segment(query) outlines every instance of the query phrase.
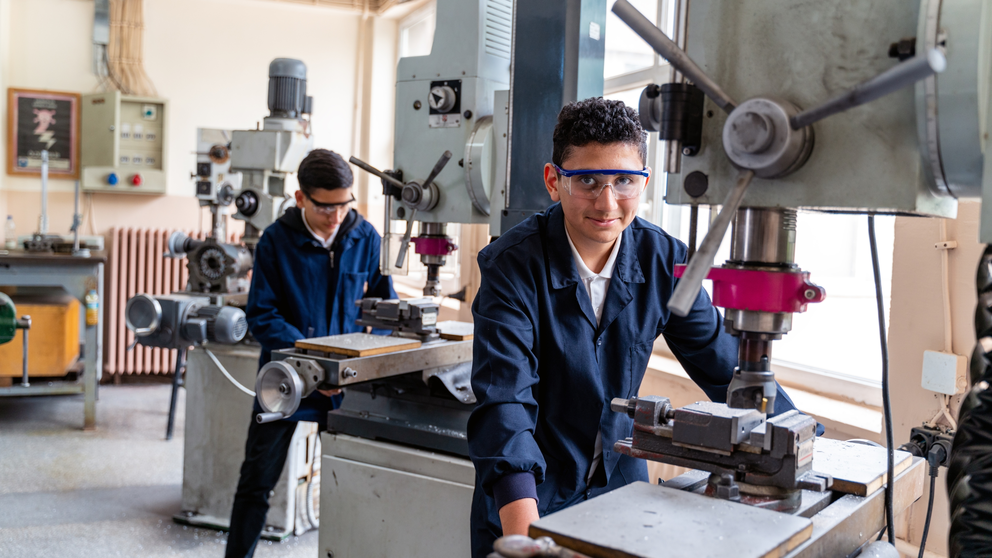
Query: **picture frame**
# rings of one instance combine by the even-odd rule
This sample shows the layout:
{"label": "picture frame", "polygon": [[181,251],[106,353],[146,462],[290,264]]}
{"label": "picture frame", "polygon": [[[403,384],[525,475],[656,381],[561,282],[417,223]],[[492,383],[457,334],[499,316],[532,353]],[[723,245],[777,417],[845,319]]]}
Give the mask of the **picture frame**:
{"label": "picture frame", "polygon": [[48,174],[50,178],[78,179],[80,175],[80,117],[81,97],[80,93],[14,88],[7,88],[7,174],[12,176],[39,177],[41,173],[41,151],[46,148],[49,152]]}

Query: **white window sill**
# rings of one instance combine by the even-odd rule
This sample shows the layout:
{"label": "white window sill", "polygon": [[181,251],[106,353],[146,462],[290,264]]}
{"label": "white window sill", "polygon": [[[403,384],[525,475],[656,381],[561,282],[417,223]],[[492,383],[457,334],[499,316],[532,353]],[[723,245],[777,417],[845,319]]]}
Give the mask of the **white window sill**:
{"label": "white window sill", "polygon": [[[882,412],[875,407],[831,398],[789,385],[787,392],[801,411],[812,416],[826,427],[828,437],[842,439],[860,438],[880,442],[882,427]],[[668,397],[668,393],[656,392],[659,387],[672,387],[674,392],[683,393],[682,401],[673,398],[672,405],[681,406],[692,402],[684,397],[705,397],[688,376],[676,359],[655,353],[651,356],[642,389],[642,395],[654,394]]]}

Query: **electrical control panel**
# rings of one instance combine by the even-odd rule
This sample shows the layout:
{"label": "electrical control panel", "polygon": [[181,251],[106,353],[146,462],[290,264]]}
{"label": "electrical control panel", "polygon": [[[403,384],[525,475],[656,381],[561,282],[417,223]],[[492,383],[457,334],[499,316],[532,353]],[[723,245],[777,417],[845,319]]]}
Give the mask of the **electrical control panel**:
{"label": "electrical control panel", "polygon": [[164,194],[166,190],[166,177],[167,101],[155,98],[127,96],[115,91],[83,96],[81,115],[81,165],[82,171],[81,186],[84,191],[133,194]]}

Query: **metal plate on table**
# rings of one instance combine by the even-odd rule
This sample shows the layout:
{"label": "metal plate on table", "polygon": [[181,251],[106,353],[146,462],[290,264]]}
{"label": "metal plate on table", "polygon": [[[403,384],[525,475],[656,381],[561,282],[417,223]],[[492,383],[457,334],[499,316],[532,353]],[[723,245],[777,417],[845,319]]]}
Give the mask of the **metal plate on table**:
{"label": "metal plate on table", "polygon": [[437,328],[442,339],[457,341],[471,340],[474,339],[474,324],[469,322],[449,321],[444,321],[437,324]]}
{"label": "metal plate on table", "polygon": [[353,357],[360,357],[378,355],[421,347],[421,341],[411,339],[362,333],[346,334],[300,340],[295,343],[296,348],[319,351]]}
{"label": "metal plate on table", "polygon": [[[839,492],[861,496],[867,496],[884,486],[887,469],[887,454],[885,448],[858,443],[854,443],[817,437],[814,448],[813,469],[819,473],[830,475],[834,478],[832,489]],[[897,476],[910,466],[912,456],[907,452],[896,450],[895,455],[894,475]]]}
{"label": "metal plate on table", "polygon": [[637,482],[545,517],[530,526],[531,537],[549,536],[561,545],[596,558],[698,558],[710,557],[761,558],[782,556],[808,539],[812,533],[813,525],[809,519],[784,514],[641,482]]}

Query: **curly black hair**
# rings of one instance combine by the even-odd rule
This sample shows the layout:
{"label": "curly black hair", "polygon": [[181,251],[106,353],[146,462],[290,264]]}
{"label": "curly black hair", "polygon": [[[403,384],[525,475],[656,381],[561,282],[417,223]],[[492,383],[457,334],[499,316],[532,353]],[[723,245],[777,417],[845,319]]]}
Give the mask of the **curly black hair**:
{"label": "curly black hair", "polygon": [[353,183],[353,174],[349,165],[338,153],[325,149],[313,149],[300,164],[297,176],[300,188],[305,194],[310,195],[317,189],[325,189],[330,190],[351,187]]}
{"label": "curly black hair", "polygon": [[569,103],[563,107],[559,114],[553,137],[553,163],[560,167],[570,153],[571,148],[584,146],[590,143],[599,143],[603,144],[622,143],[638,146],[642,162],[646,165],[647,151],[647,135],[641,125],[636,111],[618,100],[609,100],[599,97]]}

